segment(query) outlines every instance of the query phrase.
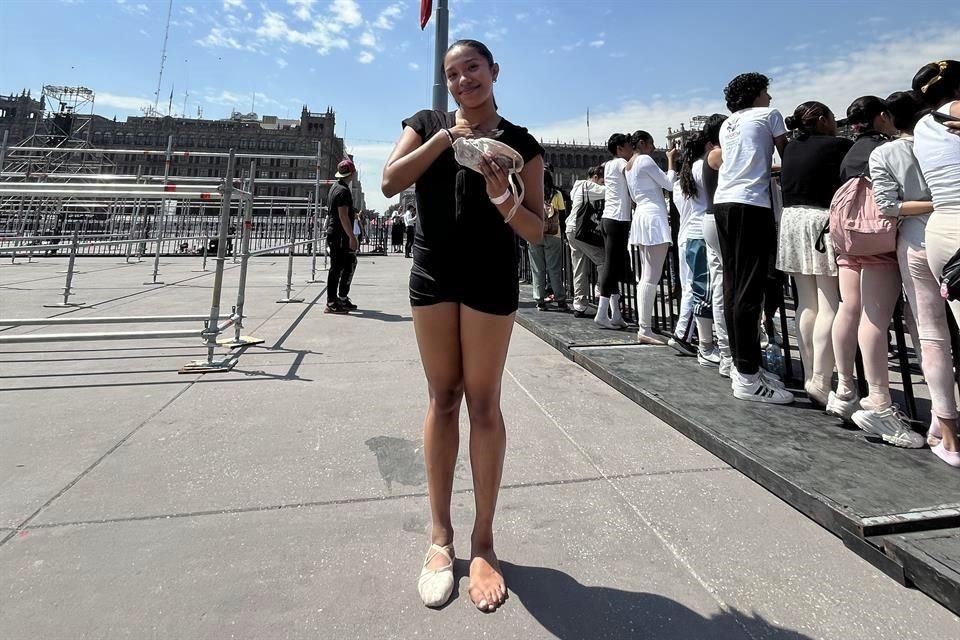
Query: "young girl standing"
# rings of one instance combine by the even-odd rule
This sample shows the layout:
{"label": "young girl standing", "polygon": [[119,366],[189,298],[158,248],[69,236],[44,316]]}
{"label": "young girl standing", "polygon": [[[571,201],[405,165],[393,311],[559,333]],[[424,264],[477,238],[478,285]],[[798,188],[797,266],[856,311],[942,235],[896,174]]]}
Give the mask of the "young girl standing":
{"label": "young girl standing", "polygon": [[[429,394],[424,430],[424,448],[432,523],[430,545],[418,582],[418,591],[426,606],[442,606],[453,592],[454,532],[451,517],[451,498],[459,441],[459,411],[464,396],[470,419],[470,453],[476,511],[471,539],[469,596],[479,610],[494,611],[506,598],[506,586],[494,549],[493,524],[506,447],[506,434],[500,403],[502,376],[518,301],[515,235],[535,244],[543,240],[543,149],[527,131],[499,115],[492,90],[501,70],[487,46],[474,40],[459,40],[449,48],[443,61],[447,88],[459,107],[455,112],[421,111],[404,121],[404,129],[383,171],[382,191],[388,198],[415,184],[419,215],[410,280],[410,296],[414,325]],[[483,155],[481,174],[457,164],[452,147],[457,139],[484,136],[496,131],[498,140],[514,149],[525,161],[520,175],[525,186],[523,203],[513,202],[507,172],[488,154]]]}

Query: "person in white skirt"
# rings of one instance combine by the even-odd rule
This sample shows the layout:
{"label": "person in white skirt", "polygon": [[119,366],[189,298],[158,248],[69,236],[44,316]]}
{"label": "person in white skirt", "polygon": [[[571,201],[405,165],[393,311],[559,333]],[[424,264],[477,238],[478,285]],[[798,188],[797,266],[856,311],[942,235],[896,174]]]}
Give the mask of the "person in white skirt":
{"label": "person in white skirt", "polygon": [[792,116],[786,118],[786,127],[795,133],[793,140],[787,144],[782,161],[781,179],[784,208],[779,227],[777,268],[792,277],[797,289],[796,317],[799,331],[798,344],[805,377],[804,388],[811,400],[824,407],[827,403],[835,361],[831,332],[839,304],[838,270],[833,244],[824,230],[829,220],[829,208],[833,196],[840,185],[840,164],[852,145],[850,140],[836,137],[837,128],[834,114],[822,102],[810,101],[799,105]]}
{"label": "person in white skirt", "polygon": [[653,138],[648,132],[638,130],[632,134],[630,141],[634,148],[634,154],[627,164],[625,171],[626,181],[630,196],[635,204],[630,230],[629,243],[639,249],[642,270],[638,276],[638,296],[639,316],[638,342],[645,344],[663,344],[663,340],[653,331],[652,321],[657,285],[662,273],[664,261],[672,241],[664,191],[672,191],[675,177],[674,164],[678,150],[672,149],[667,152],[668,169],[666,173],[652,160],[651,154],[655,149]]}

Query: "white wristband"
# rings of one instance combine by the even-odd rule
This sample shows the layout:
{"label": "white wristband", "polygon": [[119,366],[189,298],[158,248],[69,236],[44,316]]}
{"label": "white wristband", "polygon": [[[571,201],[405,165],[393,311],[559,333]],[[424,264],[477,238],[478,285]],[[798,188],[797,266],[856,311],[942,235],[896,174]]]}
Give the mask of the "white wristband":
{"label": "white wristband", "polygon": [[495,205],[499,205],[505,202],[510,198],[511,194],[510,190],[506,189],[503,194],[495,198],[490,198],[491,203]]}

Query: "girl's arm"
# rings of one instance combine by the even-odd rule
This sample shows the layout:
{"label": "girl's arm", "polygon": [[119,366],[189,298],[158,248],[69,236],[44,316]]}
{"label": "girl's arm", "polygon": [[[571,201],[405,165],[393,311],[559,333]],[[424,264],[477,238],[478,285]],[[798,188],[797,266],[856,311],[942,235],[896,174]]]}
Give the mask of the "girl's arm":
{"label": "girl's arm", "polygon": [[472,135],[472,130],[468,125],[459,124],[447,130],[440,129],[426,143],[412,127],[405,127],[384,168],[381,186],[383,196],[390,198],[413,185],[437,158],[452,145],[452,141],[458,138]]}
{"label": "girl's arm", "polygon": [[653,179],[655,183],[663,189],[672,192],[674,188],[674,182],[676,175],[673,165],[673,157],[668,153],[668,170],[665,174],[654,161],[648,156],[644,156],[644,168],[649,176]]}
{"label": "girl's arm", "polygon": [[[528,242],[534,244],[539,244],[543,242],[544,180],[544,166],[542,156],[539,155],[525,163],[520,173],[524,186],[524,199],[509,222],[514,231]],[[486,181],[488,198],[497,198],[509,189],[508,174],[492,158],[489,154],[484,154],[481,168]],[[496,206],[500,214],[506,218],[513,207],[513,197]]]}

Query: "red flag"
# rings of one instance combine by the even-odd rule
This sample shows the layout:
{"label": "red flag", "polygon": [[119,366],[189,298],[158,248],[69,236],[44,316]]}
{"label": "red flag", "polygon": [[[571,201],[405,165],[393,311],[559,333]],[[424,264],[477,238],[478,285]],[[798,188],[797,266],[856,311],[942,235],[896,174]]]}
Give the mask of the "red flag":
{"label": "red flag", "polygon": [[432,11],[432,0],[421,0],[420,5],[420,22],[421,30],[424,30],[429,21]]}

